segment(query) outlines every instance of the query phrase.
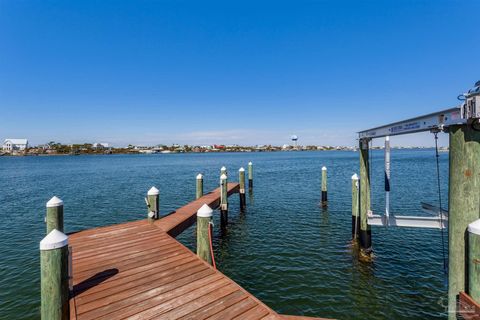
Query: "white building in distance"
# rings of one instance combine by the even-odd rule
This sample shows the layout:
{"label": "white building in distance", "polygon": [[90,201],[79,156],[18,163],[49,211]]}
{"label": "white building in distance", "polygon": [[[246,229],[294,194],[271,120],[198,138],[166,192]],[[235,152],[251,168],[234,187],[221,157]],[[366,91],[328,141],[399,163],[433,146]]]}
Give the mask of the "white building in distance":
{"label": "white building in distance", "polygon": [[28,147],[28,140],[26,139],[5,139],[3,144],[2,146],[2,150],[6,152],[25,151]]}
{"label": "white building in distance", "polygon": [[107,149],[109,148],[109,144],[107,143],[94,143],[93,146],[94,149]]}

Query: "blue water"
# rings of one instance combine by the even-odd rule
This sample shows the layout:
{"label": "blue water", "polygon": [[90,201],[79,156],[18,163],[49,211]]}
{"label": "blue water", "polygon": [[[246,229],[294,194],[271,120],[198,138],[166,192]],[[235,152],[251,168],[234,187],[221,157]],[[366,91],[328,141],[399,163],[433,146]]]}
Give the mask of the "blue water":
{"label": "blue water", "polygon": [[[218,268],[276,311],[287,314],[328,317],[340,319],[445,319],[446,286],[444,282],[441,237],[440,231],[423,229],[373,228],[374,263],[360,263],[350,242],[351,228],[351,175],[358,170],[358,153],[344,151],[324,152],[188,154],[33,157],[0,157],[0,319],[33,319],[39,317],[39,263],[38,244],[45,234],[45,203],[55,194],[65,201],[65,232],[146,218],[144,195],[153,184],[160,189],[161,212],[166,213],[191,201],[195,195],[195,176],[200,172],[205,175],[205,189],[210,190],[218,186],[219,167],[227,165],[230,179],[236,178],[238,168],[253,160],[255,172],[254,194],[247,198],[248,208],[245,214],[239,214],[237,196],[231,197],[230,224],[227,234],[221,234],[217,216],[214,246]],[[421,214],[420,201],[438,204],[434,150],[392,150],[392,212],[396,214]],[[384,210],[383,177],[383,152],[374,151],[372,157],[372,207],[377,214]],[[321,168],[324,164],[328,167],[329,199],[328,209],[319,208]],[[443,152],[441,160],[442,194],[446,203],[447,193],[448,154]],[[179,238],[187,247],[194,248],[194,227],[185,231]]]}

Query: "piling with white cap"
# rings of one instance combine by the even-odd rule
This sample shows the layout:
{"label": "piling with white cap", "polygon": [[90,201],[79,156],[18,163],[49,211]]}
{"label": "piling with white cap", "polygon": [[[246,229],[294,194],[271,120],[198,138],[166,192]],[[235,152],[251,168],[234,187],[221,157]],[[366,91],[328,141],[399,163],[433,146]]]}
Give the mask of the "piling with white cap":
{"label": "piling with white cap", "polygon": [[213,211],[207,204],[203,204],[203,205],[197,212],[197,255],[202,259],[211,265],[212,265],[212,259],[210,247],[210,239],[209,234],[210,230],[210,226],[212,219]]}
{"label": "piling with white cap", "polygon": [[202,197],[203,195],[203,176],[202,174],[198,174],[196,177],[196,199],[198,199]]}
{"label": "piling with white cap", "polygon": [[222,166],[221,169],[220,175],[224,175],[222,174],[228,175],[227,172],[227,170],[225,166]]}
{"label": "piling with white cap", "polygon": [[253,166],[252,162],[249,162],[248,165],[248,181],[249,189],[251,190],[253,187]]}
{"label": "piling with white cap", "polygon": [[221,226],[222,230],[225,230],[228,223],[228,185],[227,176],[226,174],[222,174],[220,178],[220,202],[221,222]]}
{"label": "piling with white cap", "polygon": [[68,260],[69,262],[68,237],[64,233],[54,228],[44,239],[40,241],[40,255],[41,277],[41,319],[46,320],[60,320],[69,319],[69,271]]}
{"label": "piling with white cap", "polygon": [[243,212],[245,210],[246,206],[245,184],[245,170],[242,166],[239,170],[239,186],[240,206],[240,210]]}
{"label": "piling with white cap", "polygon": [[151,220],[155,220],[159,218],[159,190],[155,187],[153,186],[148,190],[147,195],[148,219]]}
{"label": "piling with white cap", "polygon": [[322,206],[326,207],[328,203],[327,194],[327,169],[324,165],[322,168],[321,193],[321,202]]}
{"label": "piling with white cap", "polygon": [[480,303],[480,219],[468,224],[468,250],[468,293],[472,298],[475,302]]}
{"label": "piling with white cap", "polygon": [[46,216],[45,220],[46,224],[46,234],[49,234],[52,230],[56,229],[62,232],[64,231],[64,213],[63,206],[64,204],[62,200],[56,196],[53,196],[46,204]]}
{"label": "piling with white cap", "polygon": [[359,202],[359,178],[357,174],[356,173],[351,177],[352,181],[352,238],[353,240],[357,240],[358,238],[360,226]]}

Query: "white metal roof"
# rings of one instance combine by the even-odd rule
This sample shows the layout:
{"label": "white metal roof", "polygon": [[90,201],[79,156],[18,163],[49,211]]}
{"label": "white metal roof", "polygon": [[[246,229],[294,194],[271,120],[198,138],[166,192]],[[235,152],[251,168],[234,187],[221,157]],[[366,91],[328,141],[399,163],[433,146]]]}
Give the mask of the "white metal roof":
{"label": "white metal roof", "polygon": [[26,139],[11,139],[7,138],[6,140],[5,138],[4,144],[8,141],[9,141],[13,144],[20,145],[24,145],[28,144],[28,140]]}

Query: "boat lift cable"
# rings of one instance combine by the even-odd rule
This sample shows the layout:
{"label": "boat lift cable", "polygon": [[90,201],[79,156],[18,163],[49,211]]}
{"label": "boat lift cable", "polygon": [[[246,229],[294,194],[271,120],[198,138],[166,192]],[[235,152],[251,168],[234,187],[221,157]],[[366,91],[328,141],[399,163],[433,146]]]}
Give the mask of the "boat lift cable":
{"label": "boat lift cable", "polygon": [[208,229],[209,247],[210,253],[211,255],[213,268],[216,270],[217,269],[216,266],[215,258],[213,248],[213,222],[210,222],[209,225]]}
{"label": "boat lift cable", "polygon": [[[436,160],[437,182],[438,194],[439,210],[439,214],[441,221],[441,225],[443,225],[442,201],[441,189],[440,172],[439,158],[438,137],[438,131],[434,131],[433,134],[434,134],[435,144]],[[440,228],[441,232],[442,251],[443,259],[443,268],[445,277],[447,277],[448,269],[445,251],[444,228]]]}

